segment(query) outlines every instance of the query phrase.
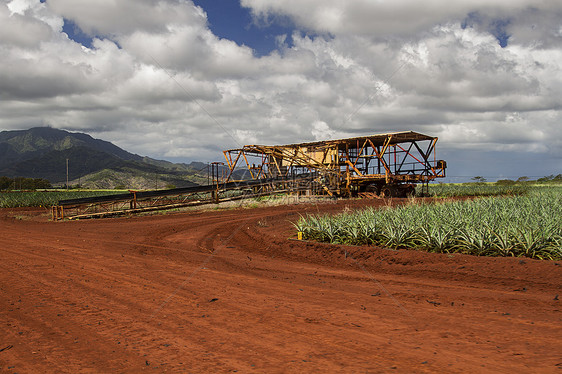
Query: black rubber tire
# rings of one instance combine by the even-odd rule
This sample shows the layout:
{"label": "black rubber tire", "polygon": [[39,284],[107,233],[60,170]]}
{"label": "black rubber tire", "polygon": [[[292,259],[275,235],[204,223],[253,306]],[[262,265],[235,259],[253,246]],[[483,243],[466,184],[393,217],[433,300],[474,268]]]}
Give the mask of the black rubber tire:
{"label": "black rubber tire", "polygon": [[415,187],[411,186],[408,186],[404,191],[404,196],[408,198],[409,197],[415,197]]}
{"label": "black rubber tire", "polygon": [[393,196],[393,190],[389,187],[383,187],[381,190],[381,196],[385,198],[389,198]]}

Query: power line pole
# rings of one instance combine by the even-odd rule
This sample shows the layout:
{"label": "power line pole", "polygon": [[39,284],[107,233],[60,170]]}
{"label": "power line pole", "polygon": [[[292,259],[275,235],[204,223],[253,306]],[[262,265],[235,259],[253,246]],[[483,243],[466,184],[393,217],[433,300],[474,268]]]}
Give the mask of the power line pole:
{"label": "power line pole", "polygon": [[66,189],[68,192],[69,176],[69,160],[67,157],[66,162]]}

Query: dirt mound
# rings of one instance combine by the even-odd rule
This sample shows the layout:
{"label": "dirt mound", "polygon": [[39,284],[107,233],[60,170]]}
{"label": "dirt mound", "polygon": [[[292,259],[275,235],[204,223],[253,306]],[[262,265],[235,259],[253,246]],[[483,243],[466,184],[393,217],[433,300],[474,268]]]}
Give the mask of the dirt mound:
{"label": "dirt mound", "polygon": [[68,222],[49,222],[46,210],[0,210],[0,371],[26,373],[61,372],[268,372],[447,372],[562,372],[562,312],[562,274],[561,263],[513,258],[487,258],[323,244],[291,240],[295,233],[292,224],[301,214],[340,211],[368,205],[381,206],[382,200],[352,200],[333,203],[292,205],[267,208],[225,210]]}

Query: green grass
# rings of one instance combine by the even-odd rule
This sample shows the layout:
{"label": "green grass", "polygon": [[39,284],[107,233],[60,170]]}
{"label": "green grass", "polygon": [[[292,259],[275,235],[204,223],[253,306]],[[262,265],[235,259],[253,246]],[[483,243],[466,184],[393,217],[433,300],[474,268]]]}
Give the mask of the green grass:
{"label": "green grass", "polygon": [[58,204],[59,200],[108,195],[122,193],[125,191],[109,190],[72,190],[68,191],[58,190],[47,190],[43,191],[24,191],[4,192],[0,193],[0,208],[33,207],[49,207]]}
{"label": "green grass", "polygon": [[477,197],[486,196],[514,196],[526,194],[532,187],[523,184],[513,185],[505,185],[470,183],[464,184],[433,184],[429,186],[429,194],[434,197],[446,198],[451,197],[464,197],[473,196]]}
{"label": "green grass", "polygon": [[334,215],[309,215],[301,218],[294,224],[296,229],[303,233],[304,239],[340,244],[363,245],[376,245],[389,248],[403,248],[445,253],[460,253],[483,256],[509,256],[556,260],[562,259],[562,187],[542,187],[532,189],[525,195],[506,197],[487,197],[471,201],[447,201],[440,203],[423,203],[383,209],[368,209]]}

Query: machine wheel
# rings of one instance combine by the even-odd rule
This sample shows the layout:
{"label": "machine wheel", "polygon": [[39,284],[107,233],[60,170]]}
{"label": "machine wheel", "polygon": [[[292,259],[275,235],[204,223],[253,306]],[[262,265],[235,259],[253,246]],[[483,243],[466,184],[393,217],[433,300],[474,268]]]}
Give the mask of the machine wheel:
{"label": "machine wheel", "polygon": [[393,190],[389,187],[383,187],[381,191],[381,195],[385,198],[389,198],[393,196]]}
{"label": "machine wheel", "polygon": [[414,197],[415,195],[415,187],[413,186],[408,186],[404,191],[405,198],[406,197]]}
{"label": "machine wheel", "polygon": [[381,191],[380,186],[376,184],[369,184],[371,185],[367,185],[365,190],[367,191],[365,192],[375,193],[376,195],[380,195]]}

